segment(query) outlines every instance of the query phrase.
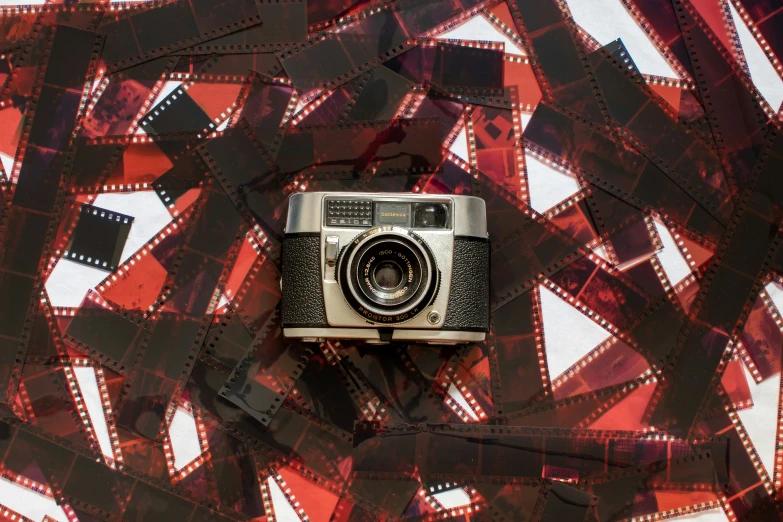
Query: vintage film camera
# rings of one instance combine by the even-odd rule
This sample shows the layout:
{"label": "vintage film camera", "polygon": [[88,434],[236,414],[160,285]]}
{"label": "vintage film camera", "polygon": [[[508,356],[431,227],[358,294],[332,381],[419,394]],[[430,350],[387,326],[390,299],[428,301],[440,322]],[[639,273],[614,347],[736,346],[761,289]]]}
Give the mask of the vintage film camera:
{"label": "vintage film camera", "polygon": [[349,339],[375,343],[405,342],[410,343],[453,344],[483,341],[489,328],[489,295],[490,245],[487,233],[485,202],[473,196],[415,194],[312,192],[295,194],[290,197],[282,254],[281,309],[283,331],[285,338],[316,342],[331,339]]}

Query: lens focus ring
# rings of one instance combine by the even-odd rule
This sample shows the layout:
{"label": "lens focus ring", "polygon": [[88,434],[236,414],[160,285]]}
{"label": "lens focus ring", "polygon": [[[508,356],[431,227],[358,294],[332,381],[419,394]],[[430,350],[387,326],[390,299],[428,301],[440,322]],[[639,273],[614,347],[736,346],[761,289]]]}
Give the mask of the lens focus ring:
{"label": "lens focus ring", "polygon": [[[421,284],[427,280],[426,267],[427,261],[409,245],[397,239],[392,239],[382,236],[373,238],[358,247],[350,267],[347,280],[350,288],[358,291],[374,306],[384,310],[395,309],[399,312],[415,296]],[[399,280],[393,288],[386,289],[377,280],[378,270],[388,266],[395,272],[399,271]]]}
{"label": "lens focus ring", "polygon": [[339,284],[346,301],[356,313],[369,321],[384,324],[392,324],[408,321],[417,315],[433,301],[439,285],[439,274],[434,257],[423,239],[411,231],[397,227],[385,226],[369,230],[358,236],[341,252],[337,271]]}

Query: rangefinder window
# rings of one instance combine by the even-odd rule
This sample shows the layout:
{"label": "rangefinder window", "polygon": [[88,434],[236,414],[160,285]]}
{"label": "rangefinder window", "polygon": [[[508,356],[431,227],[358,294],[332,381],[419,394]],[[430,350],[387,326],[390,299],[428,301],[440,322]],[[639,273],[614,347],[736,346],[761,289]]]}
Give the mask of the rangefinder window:
{"label": "rangefinder window", "polygon": [[449,228],[449,209],[447,204],[439,203],[416,203],[414,206],[414,217],[413,228]]}

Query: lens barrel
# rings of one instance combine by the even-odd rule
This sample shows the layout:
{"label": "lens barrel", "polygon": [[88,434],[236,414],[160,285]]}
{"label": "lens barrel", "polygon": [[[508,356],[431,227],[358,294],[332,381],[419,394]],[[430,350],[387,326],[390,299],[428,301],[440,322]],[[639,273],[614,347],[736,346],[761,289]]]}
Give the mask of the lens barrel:
{"label": "lens barrel", "polygon": [[366,231],[358,236],[341,252],[337,267],[338,283],[347,302],[355,312],[371,322],[390,324],[404,322],[413,318],[433,301],[439,285],[439,274],[434,256],[423,239],[410,230],[389,226],[382,226]]}

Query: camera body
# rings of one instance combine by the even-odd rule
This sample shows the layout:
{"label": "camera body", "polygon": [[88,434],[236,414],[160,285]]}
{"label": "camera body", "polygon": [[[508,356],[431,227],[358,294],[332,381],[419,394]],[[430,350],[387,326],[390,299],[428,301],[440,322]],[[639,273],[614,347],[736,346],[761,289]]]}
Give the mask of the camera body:
{"label": "camera body", "polygon": [[487,233],[485,202],[473,196],[379,193],[309,192],[290,196],[282,253],[281,310],[283,333],[286,338],[315,342],[331,339],[351,339],[374,343],[407,342],[438,344],[454,344],[483,341],[489,328],[489,291],[490,245]]}

